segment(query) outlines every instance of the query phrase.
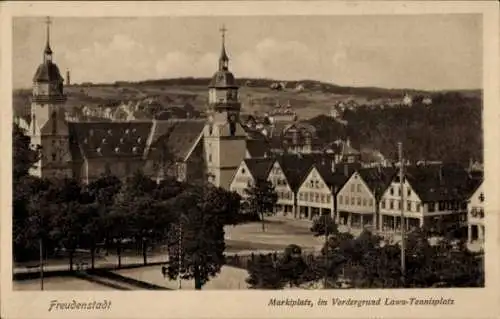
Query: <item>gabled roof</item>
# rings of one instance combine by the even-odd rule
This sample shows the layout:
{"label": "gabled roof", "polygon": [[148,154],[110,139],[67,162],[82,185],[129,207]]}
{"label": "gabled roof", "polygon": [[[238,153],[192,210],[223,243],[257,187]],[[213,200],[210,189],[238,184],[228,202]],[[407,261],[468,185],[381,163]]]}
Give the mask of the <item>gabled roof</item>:
{"label": "gabled roof", "polygon": [[315,167],[319,173],[322,178],[330,189],[335,190],[336,188],[336,192],[340,191],[343,185],[348,181],[350,177],[355,171],[353,167],[347,166],[348,169],[344,171],[342,170],[338,170],[332,171],[332,167],[327,165],[318,164],[314,164],[313,167]]}
{"label": "gabled roof", "polygon": [[162,123],[157,122],[157,126],[155,129],[154,135],[152,139],[151,149],[154,150],[161,145],[165,145],[170,153],[174,155],[177,160],[185,160],[190,151],[199,139],[205,125],[205,122],[201,120],[179,120],[177,121],[173,120],[171,121],[162,121]]}
{"label": "gabled roof", "polygon": [[297,191],[300,186],[302,180],[305,175],[313,164],[312,158],[302,158],[296,155],[290,155],[281,155],[276,159],[282,170],[287,180],[292,191]]}
{"label": "gabled roof", "polygon": [[266,140],[247,140],[246,143],[246,147],[249,154],[252,158],[257,158],[267,156],[265,155],[269,153],[269,146]]}
{"label": "gabled roof", "polygon": [[290,186],[293,191],[297,191],[305,177],[314,163],[329,166],[331,169],[331,164],[333,160],[333,156],[326,154],[285,154],[276,157],[276,161],[277,160],[285,175]]}
{"label": "gabled roof", "polygon": [[266,179],[274,163],[274,160],[270,158],[253,158],[251,159],[245,159],[244,162],[251,174],[255,180]]}
{"label": "gabled roof", "polygon": [[436,165],[414,166],[405,167],[405,175],[408,181],[423,202],[449,200],[466,199],[470,193],[476,181],[470,177],[466,170],[456,165],[449,165]]}
{"label": "gabled roof", "polygon": [[392,167],[381,167],[379,168],[365,168],[357,170],[357,171],[370,190],[376,197],[376,200],[380,198],[391,183],[398,171]]}

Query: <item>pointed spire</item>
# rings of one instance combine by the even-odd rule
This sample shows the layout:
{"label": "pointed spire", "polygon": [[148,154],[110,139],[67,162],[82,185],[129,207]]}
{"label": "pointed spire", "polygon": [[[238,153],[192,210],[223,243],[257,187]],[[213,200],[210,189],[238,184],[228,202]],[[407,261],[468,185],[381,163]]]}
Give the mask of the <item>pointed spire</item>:
{"label": "pointed spire", "polygon": [[220,29],[222,37],[222,41],[221,54],[219,60],[219,70],[227,70],[228,68],[228,63],[229,59],[226,52],[225,45],[225,34],[227,30],[224,25],[223,25],[221,29]]}
{"label": "pointed spire", "polygon": [[44,52],[44,62],[51,61],[52,51],[50,47],[50,27],[51,21],[50,17],[46,17],[45,24],[46,22],[46,44]]}

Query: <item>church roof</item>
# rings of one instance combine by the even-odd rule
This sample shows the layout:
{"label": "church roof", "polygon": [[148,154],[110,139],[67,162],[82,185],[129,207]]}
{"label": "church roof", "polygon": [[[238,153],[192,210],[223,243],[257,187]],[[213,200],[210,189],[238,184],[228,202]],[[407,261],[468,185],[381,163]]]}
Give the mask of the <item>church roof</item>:
{"label": "church roof", "polygon": [[170,153],[180,160],[184,160],[187,156],[200,136],[205,125],[205,121],[194,119],[192,120],[177,120],[157,121],[156,126],[152,134],[152,146],[153,151],[160,143],[165,143]]}
{"label": "church roof", "polygon": [[209,88],[236,88],[238,87],[234,76],[230,71],[226,70],[218,70],[213,76],[209,84]]}
{"label": "church roof", "polygon": [[129,157],[134,157],[141,158],[146,147],[147,140],[151,130],[152,122],[73,122],[69,124],[71,149],[73,158],[76,160],[83,158],[87,159],[100,158]]}
{"label": "church roof", "polygon": [[47,62],[40,64],[37,69],[33,78],[33,82],[52,82],[63,81],[63,79],[58,68],[56,64],[49,61],[47,61]]}

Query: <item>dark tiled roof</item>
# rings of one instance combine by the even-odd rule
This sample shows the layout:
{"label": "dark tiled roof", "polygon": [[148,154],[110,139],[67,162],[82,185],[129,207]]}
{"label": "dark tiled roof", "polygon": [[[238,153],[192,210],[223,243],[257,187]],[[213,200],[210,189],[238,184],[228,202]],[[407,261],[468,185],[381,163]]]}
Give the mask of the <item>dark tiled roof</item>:
{"label": "dark tiled roof", "polygon": [[49,61],[39,65],[37,69],[33,78],[33,82],[46,82],[63,81],[63,79],[58,68],[56,64]]}
{"label": "dark tiled roof", "polygon": [[72,147],[71,147],[73,158],[102,158],[125,157],[142,157],[152,126],[152,122],[71,122],[69,126]]}
{"label": "dark tiled roof", "polygon": [[427,165],[425,166],[411,166],[405,168],[405,175],[408,181],[423,202],[446,200],[466,199],[471,191],[475,182],[464,169],[454,165]]}
{"label": "dark tiled roof", "polygon": [[358,172],[361,177],[368,187],[372,193],[376,195],[377,200],[383,195],[384,191],[388,188],[395,176],[398,172],[395,168],[391,167],[382,167],[378,168],[367,168],[359,169]]}
{"label": "dark tiled roof", "polygon": [[275,156],[282,169],[289,184],[293,191],[298,190],[303,179],[309,171],[313,164],[316,163],[324,165],[331,165],[332,157],[328,155],[320,154],[284,154],[286,155]]}
{"label": "dark tiled roof", "polygon": [[266,179],[271,169],[274,162],[274,160],[270,158],[257,158],[253,159],[245,159],[244,161],[249,170],[252,175],[256,180],[261,179]]}
{"label": "dark tiled roof", "polygon": [[252,158],[257,158],[267,156],[265,155],[269,153],[269,146],[266,140],[247,140],[246,143],[247,150],[249,154]]}
{"label": "dark tiled roof", "polygon": [[[188,153],[192,148],[202,132],[206,122],[202,120],[173,120],[171,121],[158,121],[154,132],[153,141],[151,148],[154,150],[157,146],[164,142],[167,147],[169,152],[175,156],[177,160],[184,160]],[[161,132],[165,132],[162,135]]]}
{"label": "dark tiled roof", "polygon": [[327,185],[332,189],[336,189],[337,193],[341,188],[348,180],[355,170],[353,166],[345,166],[348,168],[345,170],[338,170],[332,171],[332,165],[316,164],[312,167],[315,167]]}

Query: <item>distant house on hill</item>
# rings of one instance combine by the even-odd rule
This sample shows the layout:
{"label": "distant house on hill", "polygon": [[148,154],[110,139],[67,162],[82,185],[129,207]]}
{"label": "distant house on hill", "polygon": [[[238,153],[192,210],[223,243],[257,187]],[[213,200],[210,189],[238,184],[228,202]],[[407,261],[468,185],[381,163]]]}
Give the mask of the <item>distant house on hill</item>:
{"label": "distant house on hill", "polygon": [[411,106],[413,102],[413,98],[410,95],[406,94],[405,95],[402,100],[402,105],[407,106]]}
{"label": "distant house on hill", "polygon": [[305,88],[303,84],[302,83],[298,83],[295,88],[294,90],[297,92],[301,92],[305,90]]}
{"label": "distant house on hill", "polygon": [[337,162],[356,163],[361,162],[361,152],[352,147],[349,138],[345,141],[339,139],[329,144],[323,148],[323,152],[330,154],[335,154]]}

